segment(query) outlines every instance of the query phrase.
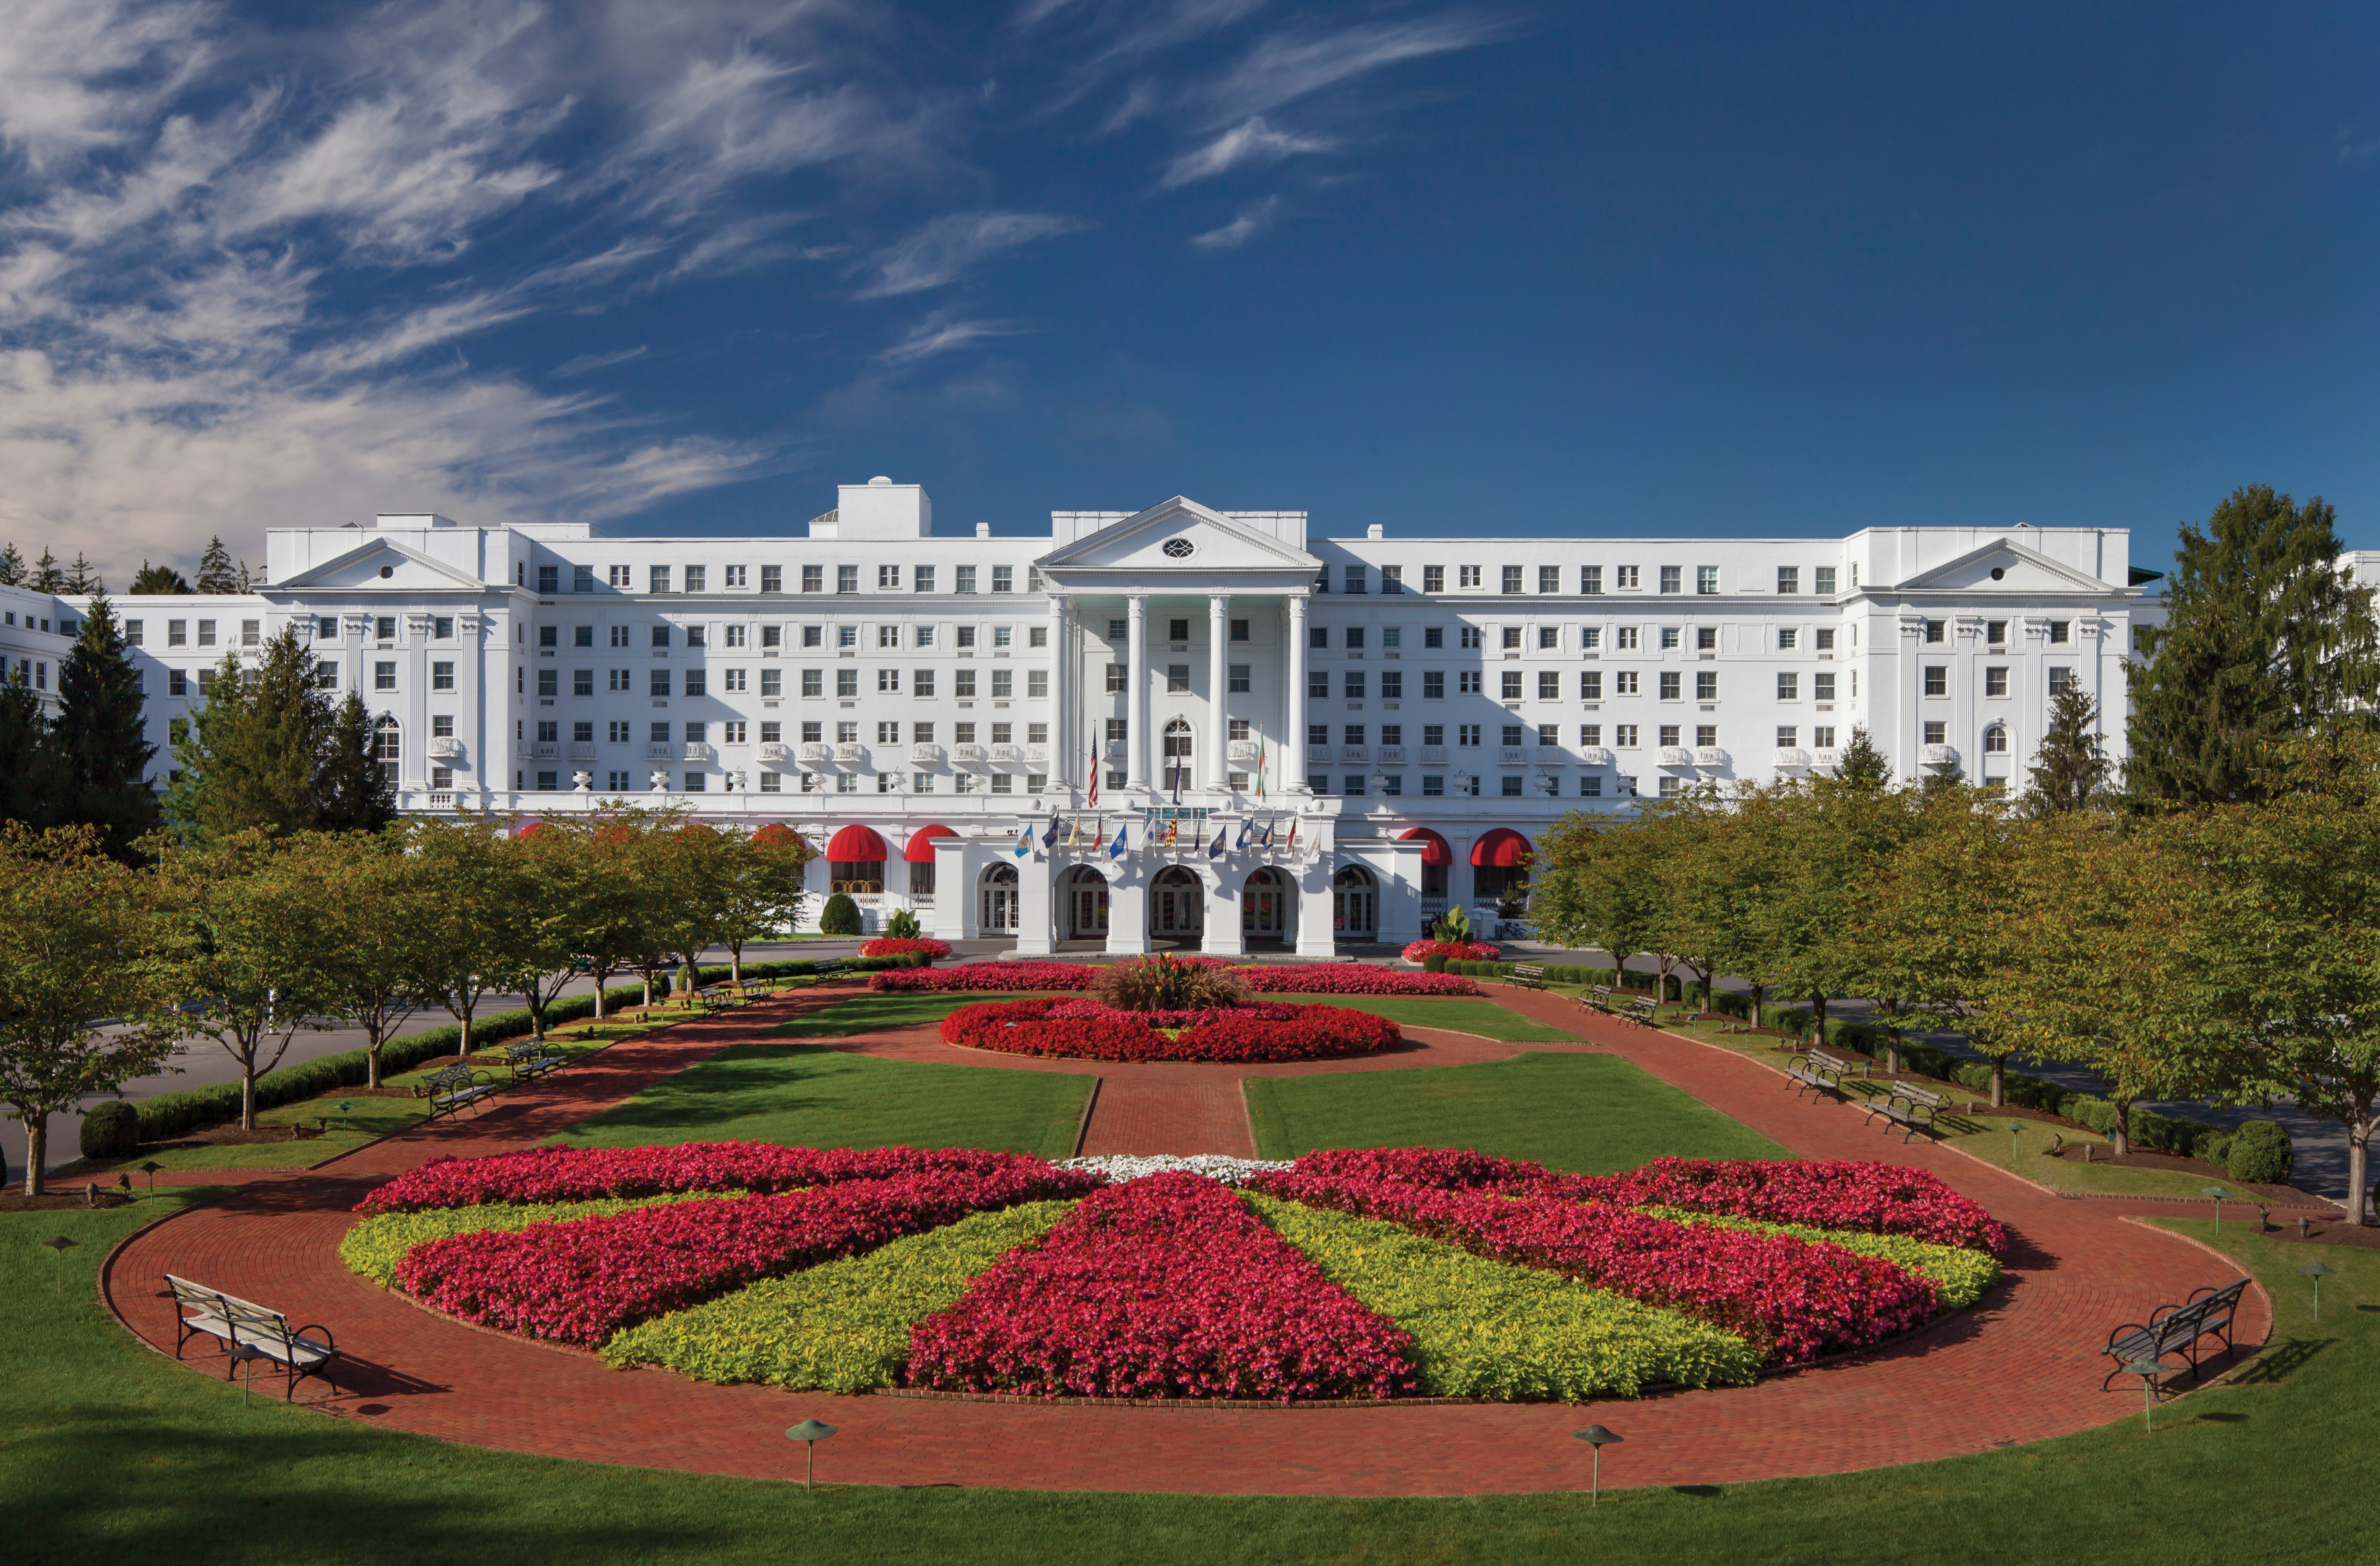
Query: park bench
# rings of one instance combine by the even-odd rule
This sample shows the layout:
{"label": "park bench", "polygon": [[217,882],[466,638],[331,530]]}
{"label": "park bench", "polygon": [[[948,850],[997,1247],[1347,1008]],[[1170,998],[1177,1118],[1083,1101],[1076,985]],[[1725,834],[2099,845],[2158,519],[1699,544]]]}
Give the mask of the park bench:
{"label": "park bench", "polygon": [[504,1050],[504,1062],[514,1082],[529,1080],[563,1066],[566,1062],[565,1057],[539,1041],[529,1040],[507,1045]]}
{"label": "park bench", "polygon": [[693,1000],[707,1013],[715,1013],[735,1003],[741,997],[731,994],[729,986],[722,983],[700,988],[694,992]]}
{"label": "park bench", "polygon": [[1658,1003],[1649,995],[1631,999],[1617,1014],[1647,1026],[1658,1026]]}
{"label": "park bench", "polygon": [[[287,1380],[284,1401],[293,1400],[296,1382],[307,1376],[318,1376],[333,1386],[327,1366],[340,1354],[329,1328],[314,1323],[292,1329],[284,1314],[169,1273],[165,1277],[177,1309],[177,1360],[189,1338],[203,1334],[215,1338],[227,1353],[246,1346],[282,1367]],[[233,1358],[225,1377],[231,1379],[240,1361]]]}
{"label": "park bench", "polygon": [[773,991],[774,986],[771,981],[757,979],[744,979],[733,987],[738,989],[743,999],[747,1002],[768,998]]}
{"label": "park bench", "polygon": [[430,1099],[431,1107],[426,1119],[432,1122],[442,1114],[456,1116],[460,1111],[494,1095],[499,1088],[492,1075],[458,1063],[435,1071],[424,1078],[417,1089],[418,1095]]}
{"label": "park bench", "polygon": [[1543,965],[1528,964],[1514,964],[1512,968],[1506,981],[1514,987],[1535,989],[1543,989],[1545,983],[1545,970]]}
{"label": "park bench", "polygon": [[1849,1062],[1824,1050],[1814,1048],[1796,1056],[1787,1066],[1785,1075],[1793,1083],[1796,1095],[1804,1088],[1839,1094],[1842,1092],[1842,1076],[1849,1068]]}
{"label": "park bench", "polygon": [[1870,1119],[1880,1116],[1903,1127],[1904,1144],[1920,1131],[1933,1133],[1937,1114],[1949,1104],[1948,1096],[1905,1083],[1895,1082],[1888,1092],[1869,1099],[1864,1108]]}
{"label": "park bench", "polygon": [[2232,1348],[2230,1334],[2233,1316],[2249,1280],[2243,1278],[2220,1288],[2206,1286],[2193,1292],[2183,1304],[2161,1305],[2144,1324],[2126,1324],[2112,1330],[2104,1352],[2118,1363],[2102,1383],[2105,1391],[2129,1363],[2157,1360],[2177,1353],[2187,1356],[2193,1375],[2199,1365],[2198,1344],[2209,1335],[2219,1339],[2228,1354]]}
{"label": "park bench", "polygon": [[815,976],[822,979],[838,976],[844,971],[844,959],[822,959],[816,963],[814,968]]}
{"label": "park bench", "polygon": [[1614,992],[1612,985],[1598,985],[1591,987],[1580,999],[1580,1003],[1588,1009],[1607,1013],[1612,1011]]}

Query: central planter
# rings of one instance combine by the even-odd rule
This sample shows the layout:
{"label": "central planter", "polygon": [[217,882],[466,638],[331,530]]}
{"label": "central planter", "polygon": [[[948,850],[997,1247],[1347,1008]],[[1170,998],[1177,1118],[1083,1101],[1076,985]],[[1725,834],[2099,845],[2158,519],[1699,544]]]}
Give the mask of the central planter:
{"label": "central planter", "polygon": [[1366,1012],[1319,1004],[1265,1003],[1190,1013],[1127,1013],[1079,999],[1059,997],[967,1006],[953,1013],[941,1026],[943,1040],[955,1046],[1027,1055],[1120,1062],[1174,1061],[1261,1062],[1341,1058],[1385,1051],[1402,1041],[1394,1022]]}

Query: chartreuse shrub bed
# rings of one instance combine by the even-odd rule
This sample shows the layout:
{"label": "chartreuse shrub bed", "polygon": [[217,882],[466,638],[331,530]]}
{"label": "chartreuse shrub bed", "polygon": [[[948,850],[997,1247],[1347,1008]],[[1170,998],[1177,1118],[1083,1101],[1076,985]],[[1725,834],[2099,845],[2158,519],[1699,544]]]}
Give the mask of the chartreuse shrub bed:
{"label": "chartreuse shrub bed", "polygon": [[822,1149],[728,1142],[603,1149],[556,1147],[424,1166],[372,1192],[342,1251],[351,1267],[466,1320],[708,1378],[839,1391],[897,1388],[1049,1397],[1378,1400],[1427,1395],[1536,1401],[1633,1395],[1649,1385],[1720,1386],[1896,1336],[1980,1296],[2007,1236],[1982,1208],[1923,1172],[1881,1164],[1667,1159],[1615,1176],[1580,1176],[1475,1152],[1402,1147],[1317,1152],[1290,1163],[1206,1168],[1160,1159],[1058,1165],[1026,1155],[965,1149]]}

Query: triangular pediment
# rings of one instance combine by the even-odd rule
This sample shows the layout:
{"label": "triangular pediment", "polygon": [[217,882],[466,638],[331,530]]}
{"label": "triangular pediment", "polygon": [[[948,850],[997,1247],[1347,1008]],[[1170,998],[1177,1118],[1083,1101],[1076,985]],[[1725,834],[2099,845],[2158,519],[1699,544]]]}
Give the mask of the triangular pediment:
{"label": "triangular pediment", "polygon": [[2107,583],[2010,539],[2003,538],[1897,585],[1899,590],[1934,590],[1976,592],[2106,592],[2113,590]]}
{"label": "triangular pediment", "polygon": [[1282,572],[1310,576],[1321,566],[1318,558],[1232,517],[1180,495],[1097,530],[1043,556],[1037,564],[1043,572],[1128,572],[1156,575],[1174,570],[1200,573]]}
{"label": "triangular pediment", "polygon": [[478,578],[388,539],[373,539],[329,561],[321,563],[273,586],[278,589],[348,589],[408,592],[465,589],[479,592],[488,586]]}

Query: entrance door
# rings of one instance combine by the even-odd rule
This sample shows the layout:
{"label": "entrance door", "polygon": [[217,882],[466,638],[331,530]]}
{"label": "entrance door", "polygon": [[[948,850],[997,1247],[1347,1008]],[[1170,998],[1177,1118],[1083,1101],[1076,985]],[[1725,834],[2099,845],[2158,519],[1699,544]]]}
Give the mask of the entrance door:
{"label": "entrance door", "polygon": [[1073,896],[1073,924],[1071,938],[1078,940],[1104,939],[1108,931],[1110,890],[1105,880],[1093,876],[1077,882]]}
{"label": "entrance door", "polygon": [[1369,939],[1377,930],[1378,890],[1369,873],[1357,866],[1339,870],[1333,883],[1334,933],[1342,939]]}
{"label": "entrance door", "polygon": [[1203,927],[1204,888],[1190,872],[1168,868],[1154,883],[1153,934],[1160,940],[1196,941]]}
{"label": "entrance door", "polygon": [[1245,939],[1280,940],[1286,929],[1286,887],[1269,868],[1257,871],[1246,883],[1242,899],[1243,934]]}
{"label": "entrance door", "polygon": [[1017,929],[1019,922],[1019,904],[1016,873],[1013,868],[1002,866],[988,872],[982,892],[979,927],[984,935]]}

